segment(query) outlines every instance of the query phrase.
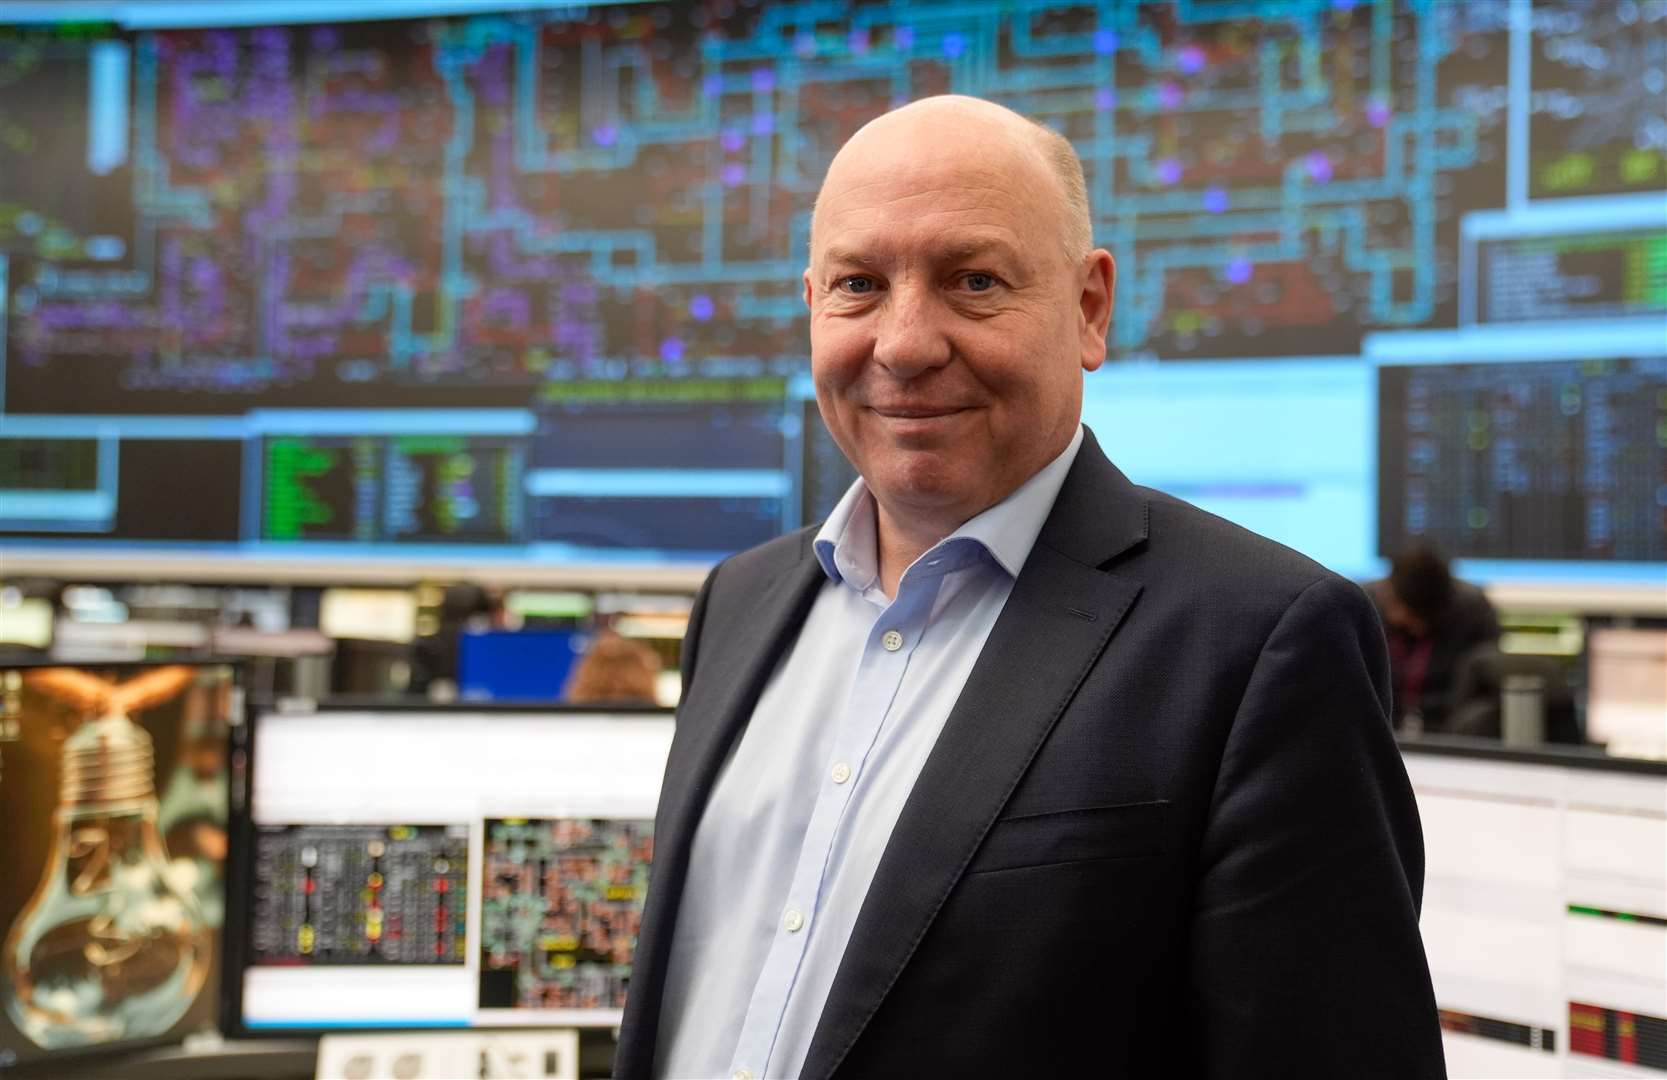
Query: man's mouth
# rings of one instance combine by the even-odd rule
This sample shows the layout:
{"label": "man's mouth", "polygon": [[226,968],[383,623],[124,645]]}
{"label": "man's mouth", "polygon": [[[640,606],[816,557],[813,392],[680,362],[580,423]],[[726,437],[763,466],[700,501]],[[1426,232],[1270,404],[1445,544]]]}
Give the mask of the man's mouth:
{"label": "man's mouth", "polygon": [[966,411],[965,407],[951,406],[871,406],[872,411],[887,419],[915,420],[945,417]]}

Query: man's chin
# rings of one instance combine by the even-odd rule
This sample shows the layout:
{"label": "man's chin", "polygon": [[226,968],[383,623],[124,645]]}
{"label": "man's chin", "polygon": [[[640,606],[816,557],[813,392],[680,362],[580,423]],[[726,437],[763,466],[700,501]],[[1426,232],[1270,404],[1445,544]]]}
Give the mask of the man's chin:
{"label": "man's chin", "polygon": [[869,488],[890,513],[937,519],[978,503],[979,491],[973,476],[963,465],[959,469],[940,460],[921,455],[930,459],[890,463],[885,467],[864,475]]}

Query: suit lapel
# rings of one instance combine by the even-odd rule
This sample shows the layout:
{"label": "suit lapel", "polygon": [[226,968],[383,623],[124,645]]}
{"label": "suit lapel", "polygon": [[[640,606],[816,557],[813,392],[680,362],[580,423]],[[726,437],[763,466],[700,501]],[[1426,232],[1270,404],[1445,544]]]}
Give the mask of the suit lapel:
{"label": "suit lapel", "polygon": [[1045,525],[903,809],[887,845],[832,986],[801,1075],[809,1079],[829,1076],[839,1065],[889,990],[1056,722],[1140,592],[1140,585],[1096,568],[1146,537],[1146,501],[1101,454],[1090,433],[1086,439]]}
{"label": "suit lapel", "polygon": [[724,636],[723,646],[703,651],[701,679],[685,709],[680,710],[677,738],[683,743],[671,757],[679,766],[676,775],[667,775],[660,811],[669,843],[684,851],[727,752],[747,722],[767,679],[794,640],[825,577],[815,558],[805,556],[766,586],[744,619],[715,622],[707,631]]}
{"label": "suit lapel", "polygon": [[633,985],[643,991],[629,996],[627,1018],[636,1036],[621,1043],[616,1076],[646,1076],[651,1068],[671,944],[695,831],[729,749],[744,727],[765,684],[784,652],[793,644],[825,576],[809,548],[808,534],[798,557],[765,584],[745,613],[709,612],[700,633],[699,678],[678,710],[678,725],[656,816],[654,887],[639,932],[632,977]]}

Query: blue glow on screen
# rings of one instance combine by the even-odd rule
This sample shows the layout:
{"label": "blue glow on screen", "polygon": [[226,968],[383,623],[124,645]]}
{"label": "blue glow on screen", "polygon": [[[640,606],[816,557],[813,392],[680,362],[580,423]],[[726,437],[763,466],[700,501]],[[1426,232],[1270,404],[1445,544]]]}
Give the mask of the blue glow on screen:
{"label": "blue glow on screen", "polygon": [[1375,427],[1371,372],[1363,366],[1324,358],[1303,361],[1195,363],[1171,368],[1150,365],[1104,368],[1086,378],[1084,419],[1114,462],[1135,482],[1160,489],[1292,547],[1344,574],[1365,577],[1376,571],[1373,498]]}
{"label": "blue glow on screen", "polygon": [[[1275,24],[1249,6],[1160,0],[1093,6],[981,1],[841,7],[810,3],[556,5],[510,0],[199,3],[0,0],[0,111],[12,126],[0,148],[11,213],[0,233],[0,502],[4,550],[233,552],[272,558],[695,565],[819,518],[849,475],[810,407],[808,330],[799,291],[813,192],[834,151],[861,123],[924,87],[995,98],[1065,133],[1085,163],[1095,237],[1120,264],[1108,364],[1085,380],[1084,419],[1123,471],[1359,577],[1380,573],[1387,550],[1424,532],[1488,580],[1654,581],[1667,562],[1667,512],[1638,476],[1667,475],[1667,391],[1655,386],[1667,347],[1667,155],[1650,86],[1667,79],[1667,7],[1562,0],[1427,7],[1288,3]],[[225,514],[144,513],[145,489],[185,477]],[[1516,546],[1497,523],[1514,512],[1536,536]],[[1270,81],[1266,34],[1290,64]],[[1580,518],[1579,535],[1544,523]]]}

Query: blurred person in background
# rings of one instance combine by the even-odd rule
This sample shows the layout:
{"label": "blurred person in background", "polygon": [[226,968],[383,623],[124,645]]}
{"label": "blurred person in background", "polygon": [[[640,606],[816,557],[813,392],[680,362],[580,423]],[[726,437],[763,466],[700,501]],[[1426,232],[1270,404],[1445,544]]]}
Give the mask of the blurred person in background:
{"label": "blurred person in background", "polygon": [[646,645],[608,630],[600,634],[574,666],[563,695],[565,703],[580,705],[605,704],[629,704],[652,705],[656,703],[656,680],[660,670],[659,657]]}
{"label": "blurred person in background", "polygon": [[1398,728],[1410,734],[1449,731],[1456,671],[1462,658],[1480,646],[1497,644],[1501,631],[1497,613],[1481,588],[1453,577],[1448,560],[1434,547],[1419,545],[1394,555],[1388,577],[1372,582],[1367,589],[1378,609],[1388,641],[1393,680],[1393,717]]}
{"label": "blurred person in background", "polygon": [[455,699],[459,649],[462,636],[468,632],[481,632],[501,622],[501,598],[483,586],[470,583],[454,583],[445,586],[439,613],[439,624],[434,633],[417,638],[413,646],[410,692],[427,695],[434,700],[446,701]]}

